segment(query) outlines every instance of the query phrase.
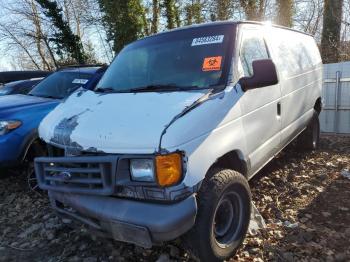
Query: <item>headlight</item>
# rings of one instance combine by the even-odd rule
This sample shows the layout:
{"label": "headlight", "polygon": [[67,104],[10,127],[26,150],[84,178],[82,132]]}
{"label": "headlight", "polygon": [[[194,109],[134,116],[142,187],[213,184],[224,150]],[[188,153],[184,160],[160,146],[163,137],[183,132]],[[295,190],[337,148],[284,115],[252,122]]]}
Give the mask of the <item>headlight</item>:
{"label": "headlight", "polygon": [[155,181],[154,176],[154,160],[152,159],[133,159],[131,160],[130,161],[130,168],[132,180],[136,181],[147,182],[153,182]]}
{"label": "headlight", "polygon": [[21,121],[14,120],[10,120],[4,121],[0,120],[0,135],[3,135],[17,128],[22,125]]}
{"label": "headlight", "polygon": [[130,159],[130,165],[131,177],[133,181],[148,182],[157,182],[161,187],[171,186],[177,184],[181,180],[182,176],[182,155],[179,153],[172,153],[170,154],[162,155],[158,155],[153,159]]}

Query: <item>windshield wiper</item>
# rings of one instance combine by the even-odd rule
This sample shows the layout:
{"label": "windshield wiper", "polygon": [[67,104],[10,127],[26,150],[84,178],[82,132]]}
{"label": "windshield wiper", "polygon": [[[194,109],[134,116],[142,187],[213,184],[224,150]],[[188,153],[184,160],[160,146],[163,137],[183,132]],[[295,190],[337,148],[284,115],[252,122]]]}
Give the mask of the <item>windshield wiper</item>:
{"label": "windshield wiper", "polygon": [[118,91],[111,87],[101,88],[101,87],[94,90],[95,92],[106,93],[111,93],[118,92]]}
{"label": "windshield wiper", "polygon": [[200,87],[196,86],[181,86],[170,84],[167,85],[161,84],[157,85],[150,85],[141,87],[133,88],[127,91],[134,92],[144,92],[161,91],[183,91],[197,89]]}
{"label": "windshield wiper", "polygon": [[36,94],[29,93],[25,95],[39,97],[44,98],[57,99],[61,99],[60,97],[56,97],[51,95],[47,95],[37,94]]}
{"label": "windshield wiper", "polygon": [[47,95],[45,96],[41,96],[45,98],[58,99],[62,99],[62,97],[56,97],[51,95]]}

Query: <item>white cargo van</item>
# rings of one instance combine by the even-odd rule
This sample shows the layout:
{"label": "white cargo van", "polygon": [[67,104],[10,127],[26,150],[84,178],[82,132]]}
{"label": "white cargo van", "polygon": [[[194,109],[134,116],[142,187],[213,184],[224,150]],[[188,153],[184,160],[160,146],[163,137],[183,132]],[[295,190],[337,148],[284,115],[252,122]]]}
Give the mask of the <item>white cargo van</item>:
{"label": "white cargo van", "polygon": [[281,150],[297,137],[300,146],[311,150],[317,148],[319,137],[319,115],[321,108],[322,63],[316,43],[311,36],[290,29],[250,22],[223,22],[192,26],[154,35],[129,44],[117,56],[93,92],[81,89],[74,93],[45,118],[39,128],[40,137],[48,144],[50,156],[36,159],[35,166],[40,187],[47,190],[53,207],[59,214],[78,220],[94,231],[116,239],[149,248],[153,245],[180,237],[192,253],[203,261],[219,261],[231,257],[243,241],[249,224],[251,207],[251,196],[248,181],[255,174]]}

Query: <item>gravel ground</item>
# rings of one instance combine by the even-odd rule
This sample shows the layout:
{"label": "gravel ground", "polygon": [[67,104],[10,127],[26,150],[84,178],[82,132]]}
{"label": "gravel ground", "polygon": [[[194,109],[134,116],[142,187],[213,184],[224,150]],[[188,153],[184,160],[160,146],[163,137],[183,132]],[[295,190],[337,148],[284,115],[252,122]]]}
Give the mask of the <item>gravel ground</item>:
{"label": "gravel ground", "polygon": [[[267,228],[262,230],[255,236],[248,236],[242,248],[231,261],[350,261],[350,178],[345,177],[350,171],[350,136],[322,136],[321,141],[321,149],[311,153],[300,153],[291,146],[286,149],[250,182],[255,204],[267,222]],[[179,240],[148,250],[131,245],[92,237],[82,229],[71,229],[69,225],[71,221],[59,219],[50,209],[46,196],[41,196],[28,190],[25,180],[22,176],[3,171],[0,177],[0,261],[82,261],[86,262],[107,261],[190,261],[189,255],[180,248]]]}

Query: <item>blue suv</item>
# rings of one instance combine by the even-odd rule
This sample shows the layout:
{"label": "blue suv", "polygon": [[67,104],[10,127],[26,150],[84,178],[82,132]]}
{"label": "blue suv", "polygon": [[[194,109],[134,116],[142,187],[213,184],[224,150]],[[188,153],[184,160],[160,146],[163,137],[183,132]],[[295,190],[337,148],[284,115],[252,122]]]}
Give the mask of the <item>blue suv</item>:
{"label": "blue suv", "polygon": [[72,67],[61,69],[52,74],[36,85],[28,95],[10,95],[0,97],[0,167],[11,167],[20,165],[33,170],[33,159],[37,156],[41,156],[46,154],[46,146],[38,138],[37,129],[42,119],[59,104],[61,100],[67,97],[76,90],[81,87],[92,89],[103,74],[106,68],[99,66],[92,66],[90,67]]}

